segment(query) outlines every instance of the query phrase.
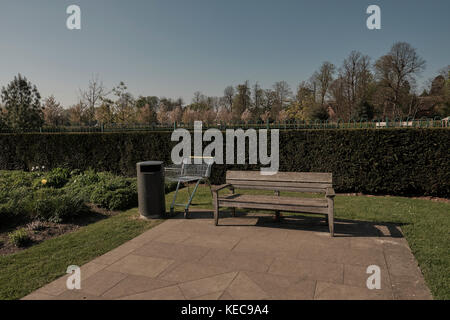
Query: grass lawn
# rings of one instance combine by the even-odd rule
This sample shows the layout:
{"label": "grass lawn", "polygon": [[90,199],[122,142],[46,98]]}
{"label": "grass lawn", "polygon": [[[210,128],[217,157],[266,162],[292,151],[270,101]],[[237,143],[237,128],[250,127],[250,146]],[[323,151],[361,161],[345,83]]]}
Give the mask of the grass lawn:
{"label": "grass lawn", "polygon": [[84,227],[74,232],[50,239],[17,253],[0,257],[0,299],[18,299],[65,274],[68,265],[82,265],[122,244],[163,221],[157,220],[146,221],[138,218],[138,209],[132,209]]}
{"label": "grass lawn", "polygon": [[[135,237],[141,233],[162,222],[162,220],[145,221],[137,219],[138,215],[137,209],[133,209],[84,227],[77,231],[54,238],[15,254],[0,257],[0,299],[15,299],[20,298],[63,275],[68,265],[81,265]],[[450,299],[450,233],[450,204],[418,199],[411,199],[400,197],[382,197],[348,196],[338,195],[335,201],[335,212],[337,218],[384,223],[396,223],[403,224],[402,230],[418,262],[435,299]],[[200,187],[194,200],[193,207],[212,209],[211,196],[208,188]],[[182,188],[177,202],[183,202],[187,200],[187,190]],[[173,193],[166,195],[167,211],[172,199]]]}
{"label": "grass lawn", "polygon": [[[383,197],[379,196],[374,197],[368,196],[352,196],[338,195],[335,199],[335,218],[384,223],[395,223],[402,224],[401,228],[408,243],[420,266],[427,284],[432,292],[434,299],[450,299],[450,203],[427,200],[388,196]],[[208,188],[200,187],[193,202],[195,207],[212,209],[210,192]],[[179,202],[187,201],[187,193],[185,189],[180,192]],[[259,194],[274,194],[263,191],[245,191],[246,193]],[[318,196],[313,194],[302,194],[302,196],[313,197]],[[296,194],[286,192],[281,194],[293,196]],[[240,189],[236,192],[245,192]],[[167,197],[168,202],[172,197]]]}

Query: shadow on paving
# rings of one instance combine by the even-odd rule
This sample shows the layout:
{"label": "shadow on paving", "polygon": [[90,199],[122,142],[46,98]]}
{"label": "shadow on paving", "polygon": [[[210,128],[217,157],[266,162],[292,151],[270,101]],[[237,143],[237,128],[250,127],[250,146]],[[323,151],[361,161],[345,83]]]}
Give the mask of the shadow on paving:
{"label": "shadow on paving", "polygon": [[[243,218],[240,224],[239,219],[233,220],[233,223],[227,223],[227,220],[222,220],[222,218],[232,218],[231,212],[221,211],[220,214],[219,226],[254,226],[270,228],[293,230],[299,230],[315,232],[329,232],[326,218],[318,216],[286,215],[278,222],[274,221],[274,215],[270,214],[259,213],[237,212],[235,217],[239,217]],[[365,221],[335,218],[335,237],[379,237],[400,238],[404,237],[400,229],[405,223],[399,223],[371,222]],[[213,212],[209,210],[193,210],[189,212],[189,219],[210,219],[213,224]],[[184,219],[183,214],[178,213],[170,219]],[[248,218],[254,218],[250,222]],[[388,232],[382,232],[383,229]]]}

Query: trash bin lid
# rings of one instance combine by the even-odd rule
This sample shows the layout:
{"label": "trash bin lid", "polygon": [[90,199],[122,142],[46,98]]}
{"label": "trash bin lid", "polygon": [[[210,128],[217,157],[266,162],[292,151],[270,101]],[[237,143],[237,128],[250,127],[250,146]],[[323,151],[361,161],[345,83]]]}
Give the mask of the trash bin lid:
{"label": "trash bin lid", "polygon": [[143,161],[145,162],[141,162],[137,163],[137,166],[141,167],[154,166],[159,166],[163,165],[163,161]]}
{"label": "trash bin lid", "polygon": [[142,162],[136,163],[138,172],[145,173],[159,172],[163,167],[163,161],[146,161]]}

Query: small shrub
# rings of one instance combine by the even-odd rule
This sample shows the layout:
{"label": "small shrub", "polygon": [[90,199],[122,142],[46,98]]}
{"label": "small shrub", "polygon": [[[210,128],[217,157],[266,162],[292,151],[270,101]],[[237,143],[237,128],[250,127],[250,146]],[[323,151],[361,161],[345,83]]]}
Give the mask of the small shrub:
{"label": "small shrub", "polygon": [[65,193],[72,196],[82,198],[85,202],[89,202],[91,195],[94,190],[95,186],[100,180],[99,174],[91,170],[84,172],[75,171],[75,170],[71,174],[71,178],[69,182],[65,185],[64,189]]}
{"label": "small shrub", "polygon": [[21,228],[8,234],[9,242],[15,246],[18,247],[23,247],[30,243],[31,239],[26,229],[25,228]]}
{"label": "small shrub", "polygon": [[130,188],[121,188],[113,190],[108,190],[108,186],[103,185],[97,187],[94,191],[91,196],[91,202],[104,208],[111,210],[123,210],[131,208],[137,205],[137,193],[136,189]]}
{"label": "small shrub", "polygon": [[59,195],[57,196],[50,196],[43,198],[35,199],[33,208],[34,218],[38,219],[42,221],[48,221],[58,223],[66,221],[71,218],[75,217],[80,214],[85,210],[84,200],[78,197],[74,197],[67,195]]}
{"label": "small shrub", "polygon": [[45,185],[46,187],[61,188],[69,181],[70,177],[70,170],[65,168],[54,168],[45,178],[46,182]]}
{"label": "small shrub", "polygon": [[[90,170],[83,172],[76,170],[71,171],[59,168],[47,173],[42,172],[0,171],[0,225],[24,224],[29,223],[27,227],[29,231],[36,231],[40,229],[39,222],[48,221],[57,223],[64,222],[86,211],[85,203],[92,203],[110,210],[123,210],[138,206],[138,202],[136,178],[129,178],[115,175],[108,172],[97,172]],[[171,191],[175,188],[176,184],[166,184],[166,193]],[[44,178],[46,183],[41,183]]]}
{"label": "small shrub", "polygon": [[71,171],[70,174],[71,178],[73,176],[77,176],[83,173],[82,172],[80,169],[75,169]]}
{"label": "small shrub", "polygon": [[57,222],[63,222],[71,219],[75,217],[80,215],[81,213],[85,212],[86,208],[83,199],[78,197],[64,196],[56,198],[56,207],[53,215],[50,221]]}
{"label": "small shrub", "polygon": [[42,221],[36,220],[28,224],[27,223],[26,229],[30,231],[41,231],[45,229],[46,229],[46,225]]}
{"label": "small shrub", "polygon": [[17,189],[13,189],[3,190],[5,192],[0,192],[0,225],[6,225],[12,222],[18,223],[25,222],[28,220],[30,212],[30,200],[32,197],[32,192],[28,189],[24,187],[21,187]]}
{"label": "small shrub", "polygon": [[137,192],[133,190],[127,189],[118,189],[110,192],[110,197],[109,201],[108,206],[110,210],[123,210],[131,208],[136,206],[138,201]]}
{"label": "small shrub", "polygon": [[137,182],[135,178],[127,178],[116,176],[110,173],[104,172],[98,174],[100,180],[94,187],[90,196],[90,202],[110,210],[122,210],[131,208],[137,206]]}
{"label": "small shrub", "polygon": [[75,183],[81,185],[92,185],[97,183],[101,180],[100,179],[99,173],[96,172],[92,170],[88,170],[84,172],[80,172],[79,170],[73,173],[78,172],[78,174],[72,174],[73,179],[71,180]]}

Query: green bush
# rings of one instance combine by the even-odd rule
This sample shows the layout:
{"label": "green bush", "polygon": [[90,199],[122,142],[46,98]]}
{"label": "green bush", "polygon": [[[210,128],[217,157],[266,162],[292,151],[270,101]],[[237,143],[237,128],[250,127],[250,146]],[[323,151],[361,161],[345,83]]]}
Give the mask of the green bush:
{"label": "green bush", "polygon": [[8,234],[8,236],[9,242],[17,247],[23,247],[29,244],[31,240],[30,236],[25,228],[21,228]]}
{"label": "green bush", "polygon": [[[76,195],[66,194],[63,189],[47,188],[36,189],[32,187],[20,187],[16,189],[1,189],[0,194],[0,224],[7,225],[17,223],[24,223],[36,219],[43,221],[62,222],[83,212],[85,208],[84,201]],[[4,177],[2,171],[0,176]]]}
{"label": "green bush", "polygon": [[132,191],[128,189],[119,189],[112,191],[104,191],[101,189],[96,189],[93,194],[91,198],[93,203],[110,210],[122,210],[133,207],[137,206],[137,193]]}
{"label": "green bush", "polygon": [[[85,203],[92,203],[111,210],[124,210],[137,206],[137,193],[136,178],[131,178],[116,176],[109,172],[96,172],[92,170],[82,171],[56,168],[49,172],[0,171],[0,225],[7,225],[21,223],[27,223],[34,220],[57,222],[64,222],[86,211]],[[41,183],[44,178],[46,183]],[[173,188],[168,185],[168,189]]]}
{"label": "green bush", "polygon": [[29,219],[30,207],[31,200],[33,196],[32,191],[28,188],[24,187],[20,187],[16,189],[0,189],[0,225],[7,225],[14,222],[20,223],[25,222]]}
{"label": "green bush", "polygon": [[58,193],[52,194],[48,193],[43,195],[39,195],[34,199],[32,201],[32,218],[43,221],[49,221],[57,223],[63,222],[80,214],[85,211],[86,207],[82,198]]}
{"label": "green bush", "polygon": [[92,170],[88,170],[85,172],[75,172],[77,171],[72,172],[72,177],[70,181],[65,185],[64,189],[65,193],[72,196],[76,196],[82,199],[86,202],[90,202],[90,199],[96,185],[100,180],[100,175]]}
{"label": "green bush", "polygon": [[56,168],[52,170],[48,173],[49,174],[44,175],[44,179],[46,179],[47,183],[46,181],[45,187],[61,188],[62,187],[69,181],[70,177],[70,170],[66,168]]}
{"label": "green bush", "polygon": [[111,210],[121,210],[131,208],[137,206],[137,192],[136,179],[126,178],[114,176],[109,173],[100,173],[100,181],[95,185],[90,198],[90,202]]}
{"label": "green bush", "polygon": [[28,188],[32,186],[34,182],[41,174],[37,172],[32,172],[32,173],[21,171],[2,171],[0,175],[0,199],[2,191],[6,192],[10,192],[12,190],[22,188]]}

